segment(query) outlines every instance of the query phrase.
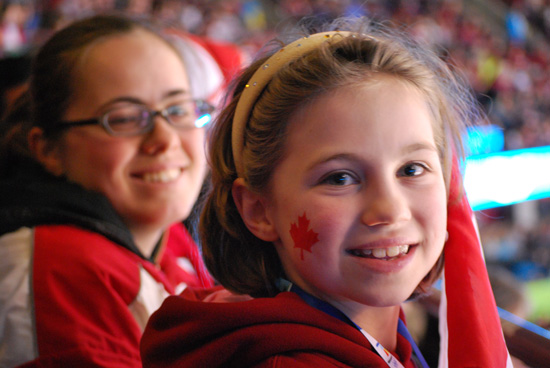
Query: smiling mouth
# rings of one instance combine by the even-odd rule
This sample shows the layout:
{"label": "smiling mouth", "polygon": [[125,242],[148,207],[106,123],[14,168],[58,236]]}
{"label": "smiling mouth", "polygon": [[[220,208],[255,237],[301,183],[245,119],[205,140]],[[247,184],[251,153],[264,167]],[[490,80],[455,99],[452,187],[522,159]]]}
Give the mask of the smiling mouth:
{"label": "smiling mouth", "polygon": [[348,250],[347,253],[353,256],[364,258],[372,258],[384,260],[391,260],[408,253],[411,246],[409,245],[400,245],[398,246],[393,246],[386,248],[362,249],[356,249]]}
{"label": "smiling mouth", "polygon": [[180,176],[182,172],[182,168],[172,168],[174,169],[169,169],[155,172],[151,172],[145,173],[139,176],[143,181],[151,183],[167,183],[176,180]]}

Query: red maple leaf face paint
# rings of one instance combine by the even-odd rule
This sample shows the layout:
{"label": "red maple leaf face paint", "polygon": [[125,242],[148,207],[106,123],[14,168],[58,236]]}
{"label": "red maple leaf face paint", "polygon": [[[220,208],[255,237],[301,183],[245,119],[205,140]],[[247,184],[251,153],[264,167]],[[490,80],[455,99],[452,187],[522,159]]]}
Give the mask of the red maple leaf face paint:
{"label": "red maple leaf face paint", "polygon": [[299,248],[301,251],[301,260],[304,260],[304,250],[312,253],[311,249],[314,244],[318,241],[318,233],[314,232],[312,229],[308,229],[310,222],[305,213],[303,215],[298,217],[298,223],[291,223],[290,234],[294,242],[294,248]]}

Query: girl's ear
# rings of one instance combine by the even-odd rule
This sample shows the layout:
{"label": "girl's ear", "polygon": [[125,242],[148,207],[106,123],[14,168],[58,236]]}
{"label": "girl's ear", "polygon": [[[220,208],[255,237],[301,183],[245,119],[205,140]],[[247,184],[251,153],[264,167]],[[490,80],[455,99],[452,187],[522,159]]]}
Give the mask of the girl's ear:
{"label": "girl's ear", "polygon": [[44,136],[42,128],[37,127],[33,127],[30,131],[27,138],[29,148],[34,157],[38,161],[44,166],[46,170],[55,175],[59,176],[63,174],[63,168],[60,153],[58,147],[54,147],[51,142],[47,141]]}
{"label": "girl's ear", "polygon": [[274,225],[267,214],[267,210],[264,197],[249,190],[243,178],[238,178],[233,182],[232,191],[233,199],[244,223],[247,227],[255,236],[264,241],[273,242],[279,239],[278,234]]}

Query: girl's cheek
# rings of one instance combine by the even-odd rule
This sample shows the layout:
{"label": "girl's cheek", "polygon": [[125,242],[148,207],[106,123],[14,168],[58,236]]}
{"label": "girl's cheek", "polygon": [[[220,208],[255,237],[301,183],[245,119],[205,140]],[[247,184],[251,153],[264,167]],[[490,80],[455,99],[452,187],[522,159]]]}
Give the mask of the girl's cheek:
{"label": "girl's cheek", "polygon": [[305,210],[303,215],[298,217],[296,222],[291,223],[290,230],[290,235],[294,243],[294,248],[298,249],[300,253],[300,258],[303,262],[304,258],[304,251],[311,253],[313,252],[312,248],[318,241],[318,233],[310,228],[310,221],[307,216]]}

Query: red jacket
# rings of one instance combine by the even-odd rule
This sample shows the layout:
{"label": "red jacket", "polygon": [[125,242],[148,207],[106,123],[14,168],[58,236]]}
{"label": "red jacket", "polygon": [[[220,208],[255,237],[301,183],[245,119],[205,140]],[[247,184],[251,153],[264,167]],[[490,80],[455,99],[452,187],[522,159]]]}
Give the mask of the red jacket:
{"label": "red jacket", "polygon": [[[387,364],[373,351],[369,343],[359,330],[309,305],[293,292],[283,292],[272,298],[261,298],[235,302],[203,302],[204,291],[194,292],[187,290],[181,295],[169,297],[151,318],[143,335],[141,349],[144,367],[304,367],[382,367],[387,368]],[[397,334],[397,357],[405,367],[415,367],[411,361],[411,346],[405,338]]]}
{"label": "red jacket", "polygon": [[130,233],[105,197],[38,170],[25,170],[23,166],[19,177],[0,181],[0,367],[13,367],[24,363],[28,366],[47,367],[141,367],[139,341],[148,318],[168,295],[180,292],[186,286],[202,287],[211,285],[211,280],[205,269],[197,247],[181,223],[167,229],[152,258],[144,257],[134,244]]}
{"label": "red jacket", "polygon": [[[139,352],[139,341],[148,318],[169,294],[174,293],[176,287],[209,285],[210,281],[201,270],[200,258],[193,243],[181,225],[172,226],[158,263],[152,263],[98,234],[71,226],[58,225],[48,226],[21,229],[0,238],[2,259],[0,263],[4,266],[10,264],[13,272],[0,280],[0,288],[10,293],[1,297],[3,333],[0,338],[5,349],[0,355],[0,361],[10,366],[28,362],[27,367],[141,367]],[[199,275],[179,267],[176,260],[180,257],[190,260],[189,265],[197,267]]]}

